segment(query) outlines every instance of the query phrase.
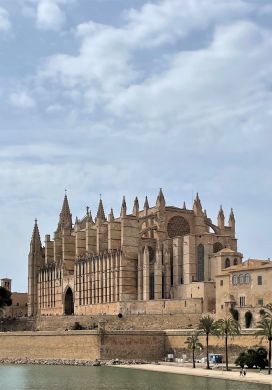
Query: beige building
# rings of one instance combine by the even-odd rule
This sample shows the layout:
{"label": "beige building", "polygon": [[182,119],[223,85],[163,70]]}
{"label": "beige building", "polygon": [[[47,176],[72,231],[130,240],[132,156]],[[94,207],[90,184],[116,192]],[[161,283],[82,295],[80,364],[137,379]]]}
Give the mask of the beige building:
{"label": "beige building", "polygon": [[256,323],[260,317],[260,309],[269,303],[272,303],[272,288],[271,284],[272,276],[272,262],[269,260],[260,260],[250,259],[240,264],[226,269],[225,269],[216,276],[216,314],[218,318],[221,318],[229,315],[231,308],[238,310],[240,321],[242,326],[245,326],[245,312],[251,312],[253,321],[252,324]]}
{"label": "beige building", "polygon": [[56,231],[52,239],[49,234],[45,236],[45,246],[42,245],[36,220],[30,245],[28,285],[28,316],[38,315],[85,314],[105,313],[109,314],[126,313],[200,313],[215,310],[215,276],[224,268],[241,262],[242,256],[237,251],[237,241],[235,235],[235,218],[232,210],[226,227],[222,206],[219,210],[217,224],[213,223],[202,208],[198,193],[195,199],[192,210],[187,209],[185,204],[181,207],[167,206],[161,189],[154,206],[150,207],[147,197],[141,211],[137,197],[134,202],[132,213],[128,213],[125,198],[122,203],[120,216],[114,217],[112,208],[106,220],[101,198],[94,221],[88,206],[84,216],[73,223],[67,197],[65,196]]}
{"label": "beige building", "polygon": [[[12,301],[12,305],[10,306],[6,306],[2,314],[3,317],[20,317],[27,316],[28,312],[27,303],[28,298],[28,294],[24,293],[12,292],[11,297]],[[1,287],[3,287],[9,291],[11,291],[12,280],[8,278],[2,278],[1,281]]]}

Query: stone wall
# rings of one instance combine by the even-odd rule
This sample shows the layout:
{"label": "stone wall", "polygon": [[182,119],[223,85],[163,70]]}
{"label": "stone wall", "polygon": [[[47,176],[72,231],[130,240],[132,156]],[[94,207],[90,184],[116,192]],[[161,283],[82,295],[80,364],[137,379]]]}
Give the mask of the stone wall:
{"label": "stone wall", "polygon": [[106,333],[102,331],[71,331],[67,332],[24,332],[0,333],[1,359],[32,359],[51,360],[55,359],[70,360],[88,360],[93,361],[96,359],[134,359],[155,360],[162,359],[164,355],[164,332],[151,332],[145,331],[139,332],[114,332]]}
{"label": "stone wall", "polygon": [[[268,345],[265,339],[262,341],[260,337],[256,338],[254,330],[243,329],[240,335],[233,338],[230,337],[228,341],[229,347],[229,358],[233,363],[235,359],[239,354],[242,351],[249,348],[256,348],[260,346],[263,346],[268,349]],[[185,342],[187,338],[193,332],[190,330],[169,330],[165,332],[165,353],[174,353],[175,357],[181,357],[184,353],[190,357],[191,353],[187,348]],[[209,348],[211,353],[221,353],[224,355],[225,351],[224,340],[222,337],[210,336],[209,339]],[[197,358],[206,356],[206,350],[205,347],[202,351],[196,351]],[[205,336],[200,336],[200,341],[204,347],[206,346],[206,340]]]}
{"label": "stone wall", "polygon": [[116,330],[154,330],[175,329],[179,329],[197,326],[200,318],[200,314],[190,314],[186,315],[182,314],[168,315],[143,315],[124,315],[120,318],[117,316],[98,315],[92,316],[51,316],[39,317],[37,320],[37,329],[42,330],[60,330],[71,329],[75,322],[79,322],[83,326],[89,328],[94,328],[98,327],[100,323],[103,323],[104,328],[109,331]]}
{"label": "stone wall", "polygon": [[[99,330],[89,331],[84,330],[80,331],[34,332],[10,332],[0,333],[1,359],[57,359],[76,360],[115,359],[141,359],[154,361],[163,359],[167,353],[174,353],[175,357],[180,357],[185,353],[190,358],[190,352],[186,348],[185,341],[192,331],[191,330],[169,331],[105,331],[101,326]],[[244,330],[240,336],[229,340],[229,349],[230,361],[233,361],[238,356],[239,352],[251,347],[257,347],[261,345],[267,347],[266,341],[261,342],[260,338],[256,338],[253,331],[248,331]],[[224,353],[224,339],[210,336],[210,352],[219,353]],[[201,352],[197,352],[197,358],[205,356],[205,348]],[[201,335],[200,340],[205,346],[205,337]]]}
{"label": "stone wall", "polygon": [[3,359],[67,359],[72,360],[76,359],[93,360],[100,358],[100,339],[97,331],[90,331],[86,332],[80,331],[72,331],[70,332],[25,332],[0,333],[1,357]]}

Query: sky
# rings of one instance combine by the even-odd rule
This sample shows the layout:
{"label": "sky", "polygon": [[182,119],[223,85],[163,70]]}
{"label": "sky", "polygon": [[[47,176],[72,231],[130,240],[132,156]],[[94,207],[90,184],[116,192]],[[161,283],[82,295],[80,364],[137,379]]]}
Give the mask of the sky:
{"label": "sky", "polygon": [[150,205],[154,205],[159,188],[163,188],[167,205],[192,207],[192,199],[198,190],[203,207],[215,223],[219,208],[222,203],[227,223],[230,207],[234,209],[239,250],[245,258],[272,258],[271,240],[272,200],[271,154],[272,140],[272,4],[269,0],[9,0],[0,0],[0,218],[0,276],[13,279],[13,291],[27,291],[27,259],[34,220],[38,219],[41,236],[55,232],[66,187],[73,219],[84,217],[88,205],[95,216],[101,193],[106,214],[113,207],[115,215],[119,215],[122,196],[126,197],[129,212],[136,194],[142,206],[146,194]]}

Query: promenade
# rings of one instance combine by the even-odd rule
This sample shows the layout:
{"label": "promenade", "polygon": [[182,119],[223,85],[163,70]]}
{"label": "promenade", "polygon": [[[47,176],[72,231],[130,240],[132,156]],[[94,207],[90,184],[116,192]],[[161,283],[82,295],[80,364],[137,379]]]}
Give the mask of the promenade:
{"label": "promenade", "polygon": [[133,369],[153,371],[185,375],[197,376],[228,380],[232,380],[244,382],[260,383],[264,384],[268,384],[272,385],[272,375],[267,375],[267,371],[260,372],[256,372],[248,371],[245,377],[240,377],[239,369],[236,368],[235,371],[224,371],[221,369],[215,369],[207,370],[203,367],[197,367],[194,369],[191,367],[178,365],[174,363],[170,364],[163,362],[159,364],[152,364],[130,365],[122,365],[122,367]]}

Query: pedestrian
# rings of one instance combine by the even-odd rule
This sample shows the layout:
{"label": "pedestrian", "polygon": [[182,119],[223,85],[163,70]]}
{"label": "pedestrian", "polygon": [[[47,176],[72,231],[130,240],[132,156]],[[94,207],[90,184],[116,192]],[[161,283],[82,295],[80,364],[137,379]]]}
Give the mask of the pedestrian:
{"label": "pedestrian", "polygon": [[246,369],[243,369],[243,376],[246,376]]}
{"label": "pedestrian", "polygon": [[241,367],[240,372],[240,377],[244,376],[243,375],[243,369]]}

